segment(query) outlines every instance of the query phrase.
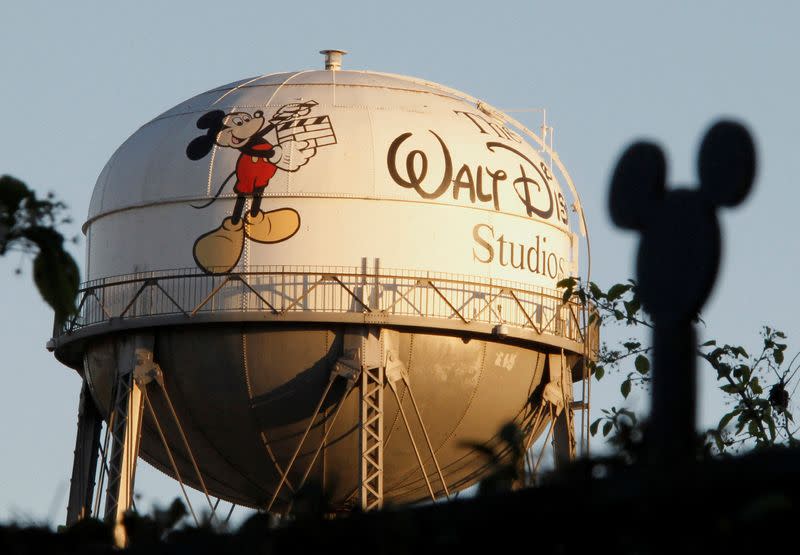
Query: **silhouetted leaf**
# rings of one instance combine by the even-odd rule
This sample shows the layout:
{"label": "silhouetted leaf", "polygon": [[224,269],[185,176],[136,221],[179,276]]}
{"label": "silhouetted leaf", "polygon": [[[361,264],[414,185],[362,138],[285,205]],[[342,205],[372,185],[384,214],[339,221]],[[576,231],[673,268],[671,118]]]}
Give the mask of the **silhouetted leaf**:
{"label": "silhouetted leaf", "polygon": [[717,371],[717,379],[727,378],[730,375],[731,371],[730,365],[719,363],[717,364],[712,364]]}
{"label": "silhouetted leaf", "polygon": [[626,310],[627,314],[629,318],[633,318],[640,309],[640,302],[637,300],[633,300],[629,301],[625,301],[623,304]]}
{"label": "silhouetted leaf", "polygon": [[77,265],[70,255],[61,249],[54,250],[42,250],[36,255],[33,265],[33,273],[34,281],[42,297],[54,309],[57,326],[63,324],[69,316],[76,311],[75,300],[79,287],[79,271]]}
{"label": "silhouetted leaf", "polygon": [[0,177],[0,213],[4,213],[11,215],[19,209],[24,199],[32,198],[33,194],[31,190],[21,181],[9,175],[4,175]]}
{"label": "silhouetted leaf", "polygon": [[724,415],[720,420],[718,425],[718,429],[724,429],[729,423],[738,413],[737,411],[733,411]]}
{"label": "silhouetted leaf", "polygon": [[573,288],[576,284],[576,279],[573,277],[569,277],[561,280],[557,282],[556,287],[559,288]]}
{"label": "silhouetted leaf", "polygon": [[619,283],[612,286],[608,291],[606,296],[609,301],[615,300],[629,290],[631,286],[624,284],[619,284]]}
{"label": "silhouetted leaf", "polygon": [[620,390],[623,396],[623,397],[627,398],[630,393],[631,389],[631,380],[629,379],[625,379],[627,380],[623,381],[620,387]]}
{"label": "silhouetted leaf", "polygon": [[635,362],[635,368],[640,374],[645,375],[649,372],[650,366],[649,359],[645,356],[640,354],[636,357]]}
{"label": "silhouetted leaf", "polygon": [[784,411],[788,406],[790,396],[785,387],[784,383],[781,381],[771,386],[768,399],[771,406],[772,406],[779,410]]}
{"label": "silhouetted leaf", "polygon": [[745,365],[741,365],[739,368],[741,372],[740,373],[742,380],[746,382],[746,381],[750,380],[750,378],[752,374],[752,370],[749,366]]}
{"label": "silhouetted leaf", "polygon": [[63,249],[64,238],[55,228],[60,221],[60,211],[65,207],[62,203],[54,201],[54,195],[50,192],[45,199],[37,199],[36,194],[21,181],[10,176],[0,176],[0,255],[4,254],[10,246],[19,246],[23,252],[37,251],[33,263],[33,279],[42,297],[55,311],[57,325],[61,325],[76,310],[75,301],[79,285],[79,271],[74,259]]}

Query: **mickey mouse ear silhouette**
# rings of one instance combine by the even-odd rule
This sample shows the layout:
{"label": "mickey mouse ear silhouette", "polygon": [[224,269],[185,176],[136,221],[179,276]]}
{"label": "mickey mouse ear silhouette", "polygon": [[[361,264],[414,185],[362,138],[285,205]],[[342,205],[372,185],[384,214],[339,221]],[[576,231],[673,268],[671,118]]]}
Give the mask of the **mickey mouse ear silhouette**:
{"label": "mickey mouse ear silhouette", "polygon": [[200,129],[206,129],[215,130],[217,133],[221,128],[225,113],[221,110],[215,110],[206,113],[198,119],[196,126]]}
{"label": "mickey mouse ear silhouette", "polygon": [[736,206],[748,195],[753,183],[756,169],[756,156],[754,143],[748,130],[741,124],[731,121],[720,121],[711,127],[704,137],[699,151],[698,168],[701,191],[717,206]]}
{"label": "mickey mouse ear silhouette", "polygon": [[207,130],[206,135],[197,137],[190,142],[186,149],[186,153],[187,157],[194,161],[201,159],[209,153],[213,147],[216,135],[222,129],[225,113],[220,110],[215,110],[202,115],[196,123],[197,128]]}
{"label": "mickey mouse ear silhouette", "polygon": [[186,149],[186,154],[188,158],[194,161],[200,160],[208,154],[213,147],[214,143],[214,138],[208,135],[203,135],[192,140],[188,145]]}
{"label": "mickey mouse ear silhouette", "polygon": [[665,193],[666,162],[664,154],[660,147],[652,143],[639,142],[632,145],[624,152],[616,166],[612,179],[609,197],[609,208],[612,221],[618,226],[623,228],[641,230],[645,228],[651,212],[651,207],[661,202]]}

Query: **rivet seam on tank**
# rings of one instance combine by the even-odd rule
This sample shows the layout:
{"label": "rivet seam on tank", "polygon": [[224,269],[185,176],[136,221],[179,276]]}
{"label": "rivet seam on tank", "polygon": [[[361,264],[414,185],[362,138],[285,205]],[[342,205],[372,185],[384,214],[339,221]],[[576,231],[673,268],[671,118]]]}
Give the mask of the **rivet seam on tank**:
{"label": "rivet seam on tank", "polygon": [[367,110],[367,115],[369,122],[369,127],[371,152],[371,156],[369,159],[373,161],[369,168],[370,174],[370,181],[372,185],[372,194],[374,198],[377,194],[376,185],[375,158],[375,145],[374,124],[371,111]]}
{"label": "rivet seam on tank", "polygon": [[[445,445],[458,430],[470,407],[476,395],[480,385],[485,368],[486,355],[487,349],[487,343],[484,339],[482,342],[483,347],[481,357],[480,370],[476,384],[472,391],[469,400],[466,404],[466,408],[441,445]],[[434,452],[438,452],[437,448]]]}
{"label": "rivet seam on tank", "polygon": [[[388,111],[424,114],[430,114],[431,110],[429,106],[420,107],[418,106],[384,106],[360,104],[339,104],[335,105],[323,103],[319,103],[320,109],[333,108],[340,110]],[[188,116],[205,113],[214,104],[207,107],[188,110],[163,116],[159,116],[144,124],[143,128],[149,125],[162,120],[178,117]],[[279,107],[283,104],[272,104],[259,103],[255,104],[236,104],[236,108],[249,110]],[[214,106],[219,109],[224,108],[229,110],[234,106]],[[305,87],[307,85],[297,85]]]}
{"label": "rivet seam on tank", "polygon": [[247,390],[249,399],[252,400],[254,396],[249,375],[248,355],[246,335],[244,328],[243,327],[241,332],[242,342],[242,368],[244,373]]}
{"label": "rivet seam on tank", "polygon": [[243,82],[230,89],[225,92],[216,100],[212,104],[213,106],[217,104],[224,98],[230,94],[247,86],[257,81],[271,76],[281,74],[278,72],[272,72],[274,73],[265,74],[251,79]]}

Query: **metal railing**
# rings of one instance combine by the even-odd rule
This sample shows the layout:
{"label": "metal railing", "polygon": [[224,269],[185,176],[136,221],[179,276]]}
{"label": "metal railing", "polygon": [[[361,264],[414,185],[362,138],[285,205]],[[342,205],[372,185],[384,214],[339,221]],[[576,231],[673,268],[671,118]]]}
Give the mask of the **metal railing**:
{"label": "metal railing", "polygon": [[585,343],[585,327],[582,306],[573,302],[564,303],[558,291],[515,282],[436,272],[418,272],[403,270],[383,270],[371,273],[351,267],[265,266],[245,272],[214,276],[192,269],[152,272],[111,277],[84,283],[80,290],[78,314],[60,329],[60,335],[113,320],[172,315],[182,315],[190,319],[200,314],[247,312],[263,312],[291,320],[293,315],[304,313],[357,313],[389,318],[400,316],[438,319],[441,327],[451,321],[456,328],[476,322],[485,324],[514,326]]}

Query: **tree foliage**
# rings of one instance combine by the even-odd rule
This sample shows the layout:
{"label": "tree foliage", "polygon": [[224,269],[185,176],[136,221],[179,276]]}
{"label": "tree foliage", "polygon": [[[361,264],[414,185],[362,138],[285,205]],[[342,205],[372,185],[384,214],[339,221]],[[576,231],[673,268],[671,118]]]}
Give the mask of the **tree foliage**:
{"label": "tree foliage", "polygon": [[[742,346],[725,344],[712,339],[697,347],[697,356],[703,361],[697,371],[713,370],[728,410],[714,427],[703,432],[701,444],[705,453],[718,454],[737,452],[743,449],[798,445],[797,430],[790,408],[793,393],[799,382],[797,356],[787,362],[785,354],[787,346],[785,333],[765,325],[761,330],[759,347],[752,354]],[[592,323],[598,319],[603,327],[622,326],[639,335],[654,326],[641,306],[635,281],[614,284],[607,291],[592,282],[585,286],[576,278],[567,278],[558,284],[564,288],[563,301],[574,299],[583,304],[596,306],[590,317]],[[640,337],[632,337],[614,345],[602,344],[596,361],[589,364],[597,380],[602,379],[608,370],[620,372],[624,375],[619,391],[626,399],[634,387],[647,387],[651,381],[650,361],[652,346]],[[593,435],[601,433],[619,447],[623,455],[630,454],[631,446],[640,440],[645,423],[630,410],[613,408],[602,410],[602,415],[591,424],[590,431]]]}
{"label": "tree foliage", "polygon": [[63,214],[66,206],[50,193],[43,199],[37,197],[36,193],[20,180],[4,174],[0,178],[0,257],[14,250],[33,255],[33,279],[41,296],[54,311],[58,326],[76,311],[75,300],[79,286],[79,269],[73,258],[64,248],[65,238],[56,228],[71,221]]}
{"label": "tree foliage", "polygon": [[464,446],[477,451],[485,458],[489,471],[485,477],[480,481],[477,494],[480,496],[489,495],[512,490],[525,484],[529,478],[525,476],[525,462],[524,433],[515,423],[511,422],[504,425],[499,432],[497,445],[491,445],[474,442],[465,442]]}

